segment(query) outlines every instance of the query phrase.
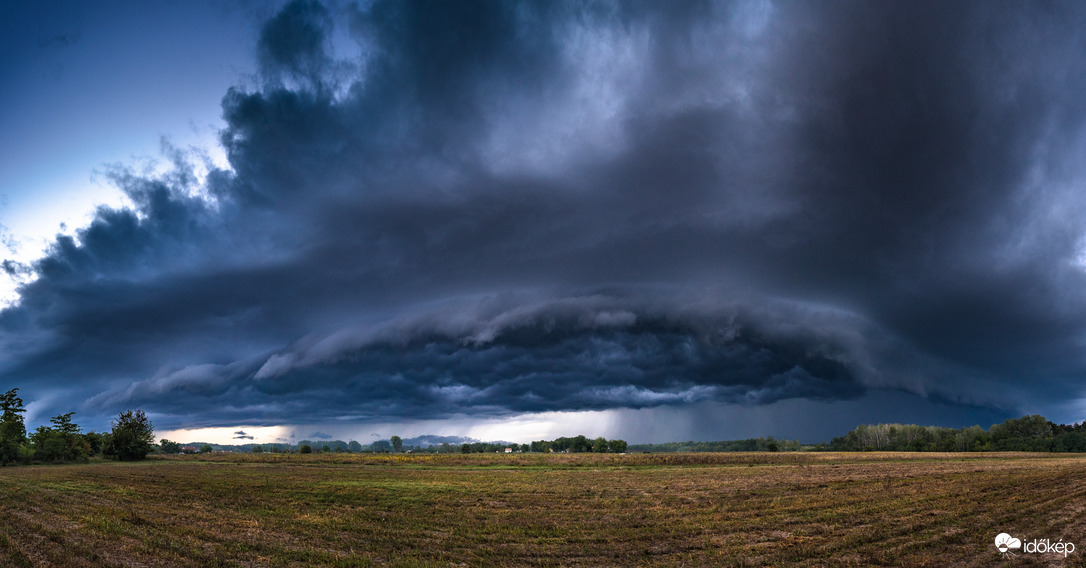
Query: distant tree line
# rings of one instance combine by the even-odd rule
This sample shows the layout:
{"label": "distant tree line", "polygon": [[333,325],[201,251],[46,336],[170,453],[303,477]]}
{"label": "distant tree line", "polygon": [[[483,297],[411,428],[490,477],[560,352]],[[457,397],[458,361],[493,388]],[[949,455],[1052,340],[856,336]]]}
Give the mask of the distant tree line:
{"label": "distant tree line", "polygon": [[783,451],[798,451],[802,449],[802,445],[796,440],[779,440],[772,437],[724,441],[707,441],[699,442],[693,441],[652,444],[635,444],[630,446],[630,451],[653,452],[745,452],[766,451],[770,452]]}
{"label": "distant tree line", "polygon": [[597,453],[622,453],[627,451],[627,441],[619,439],[609,440],[602,437],[590,439],[583,435],[579,435],[575,437],[561,437],[551,441],[533,441],[528,447],[528,451],[537,452],[559,452],[580,453],[590,452]]}
{"label": "distant tree line", "polygon": [[249,451],[255,453],[387,453],[405,451],[419,451],[419,448],[409,447],[404,447],[401,439],[397,436],[392,436],[392,440],[379,440],[367,445],[363,445],[357,441],[352,440],[348,442],[340,440],[315,441],[309,440],[303,440],[295,444],[249,444],[241,446],[216,446],[217,448],[234,451]]}
{"label": "distant tree line", "polygon": [[285,444],[260,444],[237,446],[218,446],[223,449],[229,448],[235,451],[250,451],[256,453],[396,453],[404,452],[423,453],[504,453],[506,449],[519,453],[538,452],[604,452],[618,453],[626,451],[627,443],[623,440],[608,440],[602,437],[593,439],[581,435],[574,437],[565,437],[549,441],[543,440],[525,444],[519,444],[507,442],[470,442],[458,444],[445,443],[426,446],[415,446],[405,445],[399,436],[393,436],[387,440],[378,440],[364,446],[355,441],[345,442],[338,440],[316,442],[309,440],[302,440],[297,445]]}
{"label": "distant tree line", "polygon": [[1002,423],[993,425],[986,431],[977,425],[959,429],[907,424],[889,424],[861,425],[843,436],[834,439],[828,444],[821,444],[814,449],[833,451],[952,451],[957,452],[980,451],[1080,452],[1086,452],[1086,424],[1081,423],[1072,425],[1056,424],[1039,415],[1030,415],[1019,418],[1009,419]]}
{"label": "distant tree line", "polygon": [[71,420],[75,412],[60,414],[50,419],[51,425],[42,425],[28,435],[23,416],[26,410],[16,387],[0,396],[0,465],[39,463],[86,462],[92,457],[105,457],[121,460],[142,460],[153,448],[153,426],[142,410],[125,411],[112,421],[112,430],[108,432],[81,432],[80,427]]}
{"label": "distant tree line", "polygon": [[512,448],[518,452],[523,452],[528,451],[526,444],[522,445],[493,442],[473,442],[471,443],[463,443],[457,448],[453,448],[453,451],[457,451],[464,454],[473,453],[504,453],[505,448]]}
{"label": "distant tree line", "polygon": [[728,441],[680,442],[629,445],[629,451],[662,452],[798,451],[804,450],[825,451],[935,451],[958,452],[1002,451],[1057,452],[1086,452],[1086,422],[1069,425],[1054,423],[1039,415],[1030,415],[993,425],[988,430],[975,426],[957,429],[953,428],[907,424],[890,424],[860,425],[845,435],[816,445],[803,445],[794,440],[781,440],[770,437]]}

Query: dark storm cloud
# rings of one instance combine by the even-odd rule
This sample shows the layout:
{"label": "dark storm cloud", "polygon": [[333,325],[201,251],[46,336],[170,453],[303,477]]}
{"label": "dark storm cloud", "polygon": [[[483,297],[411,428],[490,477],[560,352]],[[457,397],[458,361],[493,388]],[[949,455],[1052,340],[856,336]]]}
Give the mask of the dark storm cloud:
{"label": "dark storm cloud", "polygon": [[[234,369],[202,365],[131,384],[90,401],[91,406],[143,401],[178,411],[189,402],[176,394],[198,392],[224,403],[240,398],[257,407],[289,400],[292,411],[314,419],[446,416],[459,412],[497,413],[562,409],[599,409],[617,406],[639,407],[710,400],[760,405],[794,397],[827,400],[855,397],[864,390],[848,365],[859,355],[841,329],[841,316],[793,307],[809,321],[750,324],[743,309],[704,305],[696,310],[655,305],[620,297],[588,296],[555,300],[506,299],[467,306],[448,306],[427,314],[373,327],[340,330],[329,335],[311,336],[269,356]],[[315,392],[329,393],[327,397],[308,398]]]}
{"label": "dark storm cloud", "polygon": [[292,2],[265,24],[260,34],[259,51],[261,70],[266,78],[277,79],[282,73],[294,79],[302,79],[319,82],[321,75],[332,64],[328,55],[330,36],[333,23],[330,15],[323,5],[315,1],[305,2]]}
{"label": "dark storm cloud", "polygon": [[[159,415],[164,427],[507,414],[528,411],[651,407],[713,401],[757,406],[790,400],[849,401],[871,390],[906,391],[944,403],[1039,411],[1081,395],[1085,250],[1080,158],[1086,117],[1083,10],[1076,4],[632,3],[388,3],[330,8],[315,2],[291,2],[267,22],[258,40],[261,90],[232,89],[223,99],[223,141],[232,169],[197,179],[189,156],[170,149],[174,171],[155,178],[117,167],[111,175],[136,206],[103,210],[74,237],[59,236],[17,305],[0,313],[0,373],[28,393],[54,393],[58,410],[85,399],[80,411],[99,417],[135,405]],[[358,42],[358,56],[345,62],[331,38],[338,25]]]}
{"label": "dark storm cloud", "polygon": [[1082,362],[1074,347],[1081,336],[1082,295],[1071,291],[1082,286],[1080,200],[1081,171],[1074,157],[1082,147],[1083,101],[1072,93],[1083,85],[1086,73],[1078,61],[1084,47],[1080,36],[1072,31],[1083,15],[1078,5],[1054,5],[1024,14],[1006,5],[984,8],[964,4],[880,13],[868,7],[849,10],[838,19],[851,33],[828,39],[827,59],[809,83],[819,104],[807,116],[800,140],[826,175],[812,176],[799,186],[818,237],[805,250],[819,271],[844,272],[850,279],[832,283],[865,302],[865,311],[930,352],[956,362],[1004,375],[1031,374],[1037,379],[1081,372]]}

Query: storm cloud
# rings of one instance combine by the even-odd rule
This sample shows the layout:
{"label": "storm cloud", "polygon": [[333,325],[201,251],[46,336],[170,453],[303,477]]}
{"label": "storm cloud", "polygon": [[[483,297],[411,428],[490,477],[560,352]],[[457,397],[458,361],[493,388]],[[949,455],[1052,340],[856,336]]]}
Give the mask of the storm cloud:
{"label": "storm cloud", "polygon": [[[165,147],[173,169],[154,175],[121,163],[108,173],[133,206],[99,209],[89,225],[56,240],[13,305],[0,312],[0,378],[54,407],[100,418],[132,406],[148,410],[164,428],[512,415],[531,412],[697,406],[712,402],[761,407],[790,400],[849,401],[877,391],[904,392],[942,404],[1081,420],[1086,329],[1086,228],[1083,155],[1086,120],[1086,8],[1077,3],[663,3],[376,2],[363,6],[295,0],[265,22],[256,45],[257,80],[224,93],[221,141],[231,167],[219,170],[189,151]],[[350,55],[332,44],[338,29],[354,42]]]}

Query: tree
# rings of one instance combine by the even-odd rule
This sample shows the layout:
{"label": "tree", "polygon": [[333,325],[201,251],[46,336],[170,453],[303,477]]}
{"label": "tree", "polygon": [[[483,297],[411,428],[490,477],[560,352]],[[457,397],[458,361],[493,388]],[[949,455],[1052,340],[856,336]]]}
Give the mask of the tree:
{"label": "tree", "polygon": [[129,410],[121,412],[117,418],[112,421],[112,433],[106,453],[119,459],[127,461],[144,459],[151,450],[153,443],[153,427],[150,421],[142,410]]}
{"label": "tree", "polygon": [[611,452],[618,453],[622,453],[626,452],[627,448],[627,441],[619,439],[609,440],[609,448]]}
{"label": "tree", "polygon": [[100,433],[93,431],[83,434],[84,440],[88,443],[89,453],[93,456],[102,454],[107,440],[110,435],[109,433]]}
{"label": "tree", "polygon": [[74,411],[51,418],[54,427],[41,426],[30,436],[35,459],[48,462],[75,461],[86,461],[91,451],[90,445],[79,432],[79,427],[71,421]]}
{"label": "tree", "polygon": [[394,452],[402,452],[403,443],[402,439],[398,436],[394,435],[390,439],[391,444]]}
{"label": "tree", "polygon": [[76,413],[73,411],[53,417],[49,420],[54,424],[54,429],[64,435],[74,435],[79,433],[79,427],[72,422],[71,417]]}
{"label": "tree", "polygon": [[1053,436],[1053,424],[1040,415],[1032,415],[1014,419],[1009,419],[1001,424],[993,425],[989,430],[993,440],[998,440],[1010,438],[1047,438]]}
{"label": "tree", "polygon": [[0,409],[2,413],[0,417],[0,465],[6,465],[19,459],[20,448],[27,442],[25,425],[22,415],[25,411],[23,401],[17,395],[18,388],[14,388],[0,396]]}
{"label": "tree", "polygon": [[1086,452],[1086,432],[1064,431],[1056,437],[1056,442],[1054,446],[1055,451],[1068,452]]}
{"label": "tree", "polygon": [[608,444],[606,439],[602,437],[599,437],[593,441],[592,446],[592,451],[598,453],[606,453],[608,450]]}
{"label": "tree", "polygon": [[358,453],[362,451],[362,447],[360,443],[356,441],[351,440],[348,445],[350,452],[354,453]]}
{"label": "tree", "polygon": [[201,445],[199,449],[199,453],[204,454],[213,452],[213,447],[209,444],[204,443],[206,444]]}
{"label": "tree", "polygon": [[461,453],[466,454],[471,453],[472,449],[470,444],[464,442],[461,446]]}
{"label": "tree", "polygon": [[166,454],[176,454],[180,453],[180,444],[177,442],[171,441],[165,438],[160,440],[160,444],[159,445],[161,453]]}
{"label": "tree", "polygon": [[392,446],[388,440],[379,440],[371,443],[371,450],[375,452],[384,453],[390,451]]}
{"label": "tree", "polygon": [[34,459],[39,461],[52,462],[58,462],[64,460],[65,448],[65,444],[63,438],[53,429],[43,425],[38,427],[29,437],[30,443],[34,451]]}
{"label": "tree", "polygon": [[264,448],[259,445],[255,445],[257,446],[252,447],[251,452],[254,453],[262,453],[264,452]]}
{"label": "tree", "polygon": [[312,453],[312,448],[310,445],[306,444],[302,444],[299,448],[299,453],[303,454],[307,454]]}

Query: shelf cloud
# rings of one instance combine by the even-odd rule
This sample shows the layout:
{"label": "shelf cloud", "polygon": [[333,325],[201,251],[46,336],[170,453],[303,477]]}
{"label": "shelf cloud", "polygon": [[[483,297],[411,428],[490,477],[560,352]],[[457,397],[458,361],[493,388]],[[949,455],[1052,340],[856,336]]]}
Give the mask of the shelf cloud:
{"label": "shelf cloud", "polygon": [[[121,163],[107,174],[133,206],[99,209],[89,224],[55,240],[44,257],[27,266],[5,261],[5,272],[32,275],[0,317],[0,379],[88,418],[107,417],[124,408],[143,407],[169,428],[509,416],[534,412],[697,407],[710,403],[756,407],[788,401],[855,401],[871,393],[896,392],[980,412],[1038,412],[1063,421],[1082,419],[1086,326],[1086,227],[1083,154],[1086,119],[1086,7],[1078,3],[808,3],[749,1],[729,3],[479,2],[328,4],[294,0],[266,20],[256,46],[257,81],[223,93],[221,140],[230,168],[215,168],[187,150],[165,147],[172,169],[152,175]],[[343,55],[337,34],[349,36],[354,53]]]}

